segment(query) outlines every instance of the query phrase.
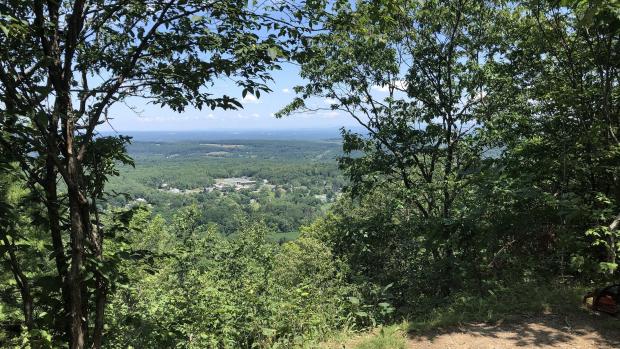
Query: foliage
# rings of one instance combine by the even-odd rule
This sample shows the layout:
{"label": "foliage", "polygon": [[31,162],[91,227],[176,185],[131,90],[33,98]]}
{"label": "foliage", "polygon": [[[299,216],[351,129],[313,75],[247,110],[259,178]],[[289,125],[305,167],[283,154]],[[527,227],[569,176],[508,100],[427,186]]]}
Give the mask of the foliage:
{"label": "foliage", "polygon": [[[46,2],[36,1],[0,4],[0,259],[0,346],[45,347],[119,347],[241,348],[293,347],[324,338],[332,331],[360,329],[406,317],[418,328],[473,319],[496,320],[519,310],[541,309],[553,300],[573,300],[581,290],[569,286],[572,282],[601,283],[617,278],[620,248],[620,21],[618,1],[476,1],[472,0],[244,2],[236,1],[125,2],[88,0]],[[225,77],[235,80],[243,95],[269,92],[270,73],[285,58],[297,61],[303,80],[295,99],[277,115],[334,110],[352,117],[362,129],[343,131],[342,153],[330,142],[239,141],[234,143],[144,142],[131,145],[129,137],[97,135],[97,126],[110,119],[111,105],[137,96],[179,112],[187,107],[240,108],[236,98],[216,95],[215,84]],[[269,181],[254,190],[198,192],[220,177],[248,176]],[[362,343],[360,347],[402,347],[401,334],[391,330]],[[295,241],[274,243],[275,233],[295,234],[301,232]],[[193,191],[180,194],[157,189],[164,184]],[[330,163],[337,155],[343,178]],[[548,291],[549,279],[562,285]],[[130,201],[121,192],[144,200]]]}
{"label": "foliage", "polygon": [[619,20],[615,8],[598,2],[580,2],[565,8],[555,2],[518,3],[466,1],[382,2],[358,1],[354,6],[343,0],[325,11],[325,31],[311,38],[300,61],[305,84],[294,88],[299,97],[281,111],[279,116],[322,109],[311,104],[318,97],[331,101],[329,108],[348,114],[363,128],[363,132],[343,131],[343,156],[339,163],[351,182],[348,193],[326,218],[311,227],[332,246],[335,255],[349,263],[353,282],[367,285],[369,290],[390,285],[396,307],[406,315],[420,305],[434,305],[462,291],[482,295],[510,284],[553,278],[599,281],[617,276],[619,176],[618,139],[619,126],[618,67]]}
{"label": "foliage", "polygon": [[[617,134],[619,129],[617,87],[618,72],[617,47],[619,40],[620,19],[603,6],[593,12],[579,6],[573,11],[556,7],[552,4],[542,3],[535,7],[523,7],[524,14],[515,24],[515,30],[508,34],[520,43],[519,47],[506,53],[507,61],[498,63],[498,69],[504,78],[511,77],[516,84],[505,92],[511,96],[516,92],[523,96],[513,105],[521,112],[504,119],[499,118],[489,125],[506,147],[504,162],[507,176],[535,185],[554,207],[552,227],[556,230],[557,245],[568,250],[572,258],[587,261],[592,264],[600,263],[603,273],[611,270],[616,262],[615,234],[594,233],[612,225],[618,213],[618,169],[619,159]],[[592,20],[582,21],[586,16],[592,16]],[[600,243],[603,235],[607,245]]]}
{"label": "foliage", "polygon": [[[126,137],[99,137],[96,127],[113,118],[112,105],[137,97],[180,113],[187,107],[235,109],[243,107],[236,97],[217,94],[214,83],[229,78],[240,88],[242,98],[251,93],[259,99],[261,92],[269,92],[270,71],[279,68],[278,63],[296,43],[305,25],[312,26],[313,20],[309,16],[302,21],[298,13],[306,5],[235,1],[115,1],[87,0],[46,2],[34,0],[4,2],[0,7],[0,152],[20,167],[36,204],[45,207],[49,238],[45,245],[54,258],[60,294],[54,307],[61,320],[53,326],[53,340],[66,342],[71,348],[101,347],[104,328],[104,312],[108,292],[113,286],[105,264],[110,263],[104,250],[106,227],[101,225],[99,202],[103,199],[108,178],[118,174],[115,165],[132,163],[125,153]],[[22,294],[26,328],[34,330],[28,274],[17,272],[16,279]],[[285,21],[271,14],[277,10],[281,16],[299,17],[297,21]],[[22,268],[16,256],[10,258],[12,264]]]}
{"label": "foliage", "polygon": [[[493,91],[488,65],[494,58],[500,45],[495,38],[494,24],[502,21],[502,12],[482,2],[459,1],[387,2],[358,2],[354,8],[339,1],[327,22],[328,32],[314,37],[302,62],[301,75],[310,82],[296,89],[302,97],[317,96],[333,100],[330,108],[345,112],[358,121],[365,132],[343,132],[345,156],[340,159],[341,167],[351,180],[350,191],[355,195],[385,195],[395,198],[391,207],[402,206],[410,212],[398,218],[406,237],[389,241],[403,251],[424,250],[425,256],[419,259],[423,263],[432,263],[443,277],[437,280],[441,292],[446,293],[458,284],[458,272],[452,269],[465,247],[463,243],[473,239],[459,222],[463,219],[475,220],[461,207],[467,205],[476,175],[488,165],[483,153],[490,148],[481,132],[489,111],[485,104],[486,96]],[[294,102],[281,112],[285,114],[313,107]],[[385,219],[391,221],[389,209],[379,212]],[[381,220],[375,217],[370,220],[379,228]],[[381,232],[377,231],[376,239],[382,239]]]}
{"label": "foliage", "polygon": [[[226,239],[211,228],[199,224],[196,207],[190,207],[178,213],[169,228],[161,224],[162,218],[135,217],[132,222],[133,230],[127,237],[134,246],[150,246],[155,254],[159,255],[152,266],[144,265],[138,270],[132,262],[126,265],[133,270],[128,284],[116,294],[109,306],[110,329],[107,347],[150,347],[154,346],[199,348],[208,347],[287,347],[321,337],[346,323],[346,305],[341,301],[348,295],[354,294],[355,290],[344,283],[342,271],[328,248],[318,240],[306,236],[280,246],[266,240],[267,231],[259,224],[246,225],[233,239]],[[158,245],[149,245],[156,240]]]}

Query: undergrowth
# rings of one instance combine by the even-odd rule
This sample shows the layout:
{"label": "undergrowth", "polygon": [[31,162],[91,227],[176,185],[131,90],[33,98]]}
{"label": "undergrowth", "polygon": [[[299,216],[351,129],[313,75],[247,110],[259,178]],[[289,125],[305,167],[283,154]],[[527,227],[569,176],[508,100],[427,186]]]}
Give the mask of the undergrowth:
{"label": "undergrowth", "polygon": [[362,339],[358,344],[353,347],[356,349],[404,349],[406,344],[405,331],[403,331],[401,326],[381,327],[376,335]]}
{"label": "undergrowth", "polygon": [[496,322],[500,320],[508,320],[526,315],[545,313],[565,313],[579,311],[582,297],[587,291],[587,287],[554,283],[540,285],[518,284],[492,291],[483,296],[466,293],[455,294],[442,306],[431,309],[424,309],[416,315],[409,319],[409,331],[426,331],[438,328],[452,326],[467,322]]}
{"label": "undergrowth", "polygon": [[438,307],[430,308],[419,308],[413,313],[396,323],[390,325],[380,326],[364,333],[342,332],[334,335],[331,341],[322,343],[318,348],[377,349],[399,349],[405,347],[407,335],[455,326],[465,323],[478,322],[494,323],[504,320],[517,320],[524,316],[530,315],[555,313],[568,314],[582,311],[581,300],[590,287],[557,283],[541,284],[517,284],[488,292],[482,296],[465,292],[455,294]]}

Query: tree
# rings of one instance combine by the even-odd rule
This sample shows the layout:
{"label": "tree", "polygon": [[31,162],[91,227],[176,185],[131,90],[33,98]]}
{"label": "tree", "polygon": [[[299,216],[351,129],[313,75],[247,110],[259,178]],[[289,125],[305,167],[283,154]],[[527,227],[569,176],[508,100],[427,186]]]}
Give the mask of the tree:
{"label": "tree", "polygon": [[617,266],[616,257],[618,252],[617,231],[611,228],[618,214],[619,190],[618,146],[619,118],[618,84],[619,80],[618,51],[620,21],[617,12],[617,5],[612,2],[565,1],[563,7],[555,2],[540,1],[535,3],[523,3],[515,8],[512,30],[506,31],[504,40],[515,44],[506,47],[504,59],[492,67],[506,87],[498,100],[509,100],[500,118],[487,125],[497,140],[497,146],[504,149],[502,163],[505,176],[521,183],[521,187],[535,189],[539,198],[545,197],[549,209],[539,227],[540,233],[553,242],[555,253],[570,256],[574,269],[589,272],[584,275],[591,279],[594,267],[610,275]]}
{"label": "tree", "polygon": [[[307,85],[296,87],[299,97],[280,112],[280,116],[298,112],[340,111],[355,119],[362,128],[361,132],[344,131],[344,150],[346,154],[339,163],[351,180],[353,193],[363,194],[379,188],[396,192],[394,185],[401,186],[400,199],[410,210],[410,219],[418,221],[419,234],[425,236],[428,250],[432,251],[436,263],[442,265],[441,290],[446,295],[454,281],[455,250],[469,237],[459,228],[463,213],[459,208],[472,198],[467,194],[472,186],[472,175],[481,169],[488,146],[481,134],[485,123],[493,114],[485,102],[496,89],[486,67],[496,59],[500,46],[495,25],[501,23],[502,2],[456,1],[358,1],[353,8],[348,1],[335,2],[332,13],[326,14],[327,33],[312,38],[304,55],[300,56],[302,77],[309,81]],[[309,105],[319,96],[328,106]]]}
{"label": "tree", "polygon": [[15,207],[18,203],[11,193],[15,188],[14,184],[18,180],[11,178],[12,172],[9,164],[0,163],[0,224],[4,227],[0,231],[0,254],[4,267],[9,270],[13,277],[17,286],[22,302],[21,306],[23,315],[23,323],[28,330],[33,329],[33,311],[32,280],[26,275],[23,260],[19,260],[24,257],[24,251],[34,257],[35,253],[25,244],[18,247],[22,233],[16,228],[19,223],[24,221],[20,219],[18,212]]}
{"label": "tree", "polygon": [[[269,70],[277,68],[277,61],[287,49],[286,37],[295,37],[297,32],[288,20],[270,17],[270,6],[252,6],[243,1],[116,1],[98,0],[52,1],[8,1],[0,5],[0,120],[2,154],[11,154],[20,167],[27,172],[34,189],[43,193],[41,200],[46,206],[48,224],[67,322],[65,338],[72,348],[83,348],[91,343],[94,348],[101,346],[108,279],[101,271],[105,228],[99,222],[97,202],[104,198],[104,185],[108,176],[117,174],[114,165],[118,161],[130,163],[123,149],[129,139],[122,137],[98,137],[97,126],[112,119],[110,106],[136,96],[181,113],[186,107],[237,108],[242,106],[234,97],[214,94],[213,85],[220,79],[232,79],[246,93],[268,92]],[[68,217],[64,217],[66,205]]]}
{"label": "tree", "polygon": [[[618,129],[618,41],[618,2],[590,1],[538,2],[464,1],[407,2],[377,1],[339,2],[323,14],[328,32],[310,39],[303,55],[298,56],[307,84],[295,88],[299,96],[278,115],[300,112],[320,113],[338,111],[356,119],[363,131],[344,131],[344,156],[340,163],[352,182],[353,200],[342,202],[336,208],[330,237],[339,253],[349,259],[356,270],[377,283],[400,282],[402,291],[428,290],[404,279],[426,277],[443,296],[455,289],[467,289],[477,278],[480,292],[484,280],[500,276],[503,268],[515,282],[527,274],[546,276],[569,272],[592,280],[591,265],[612,276],[618,264]],[[393,262],[410,261],[411,267]]]}

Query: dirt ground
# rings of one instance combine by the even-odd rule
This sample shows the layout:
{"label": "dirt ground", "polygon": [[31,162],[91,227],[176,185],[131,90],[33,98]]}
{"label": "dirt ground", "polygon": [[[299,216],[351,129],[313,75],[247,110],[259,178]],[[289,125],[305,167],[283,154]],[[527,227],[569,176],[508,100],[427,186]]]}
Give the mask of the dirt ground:
{"label": "dirt ground", "polygon": [[414,349],[448,349],[457,348],[462,349],[537,348],[566,348],[593,349],[620,348],[620,319],[598,314],[582,312],[564,316],[553,314],[549,314],[532,317],[524,317],[514,320],[493,325],[485,324],[468,324],[449,329],[420,334],[410,334],[407,343],[407,348]]}

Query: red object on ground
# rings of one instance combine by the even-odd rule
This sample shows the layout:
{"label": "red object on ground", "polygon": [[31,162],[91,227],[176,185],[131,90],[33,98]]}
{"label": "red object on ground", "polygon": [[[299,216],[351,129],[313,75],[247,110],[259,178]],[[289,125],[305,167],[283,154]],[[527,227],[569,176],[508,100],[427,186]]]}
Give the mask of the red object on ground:
{"label": "red object on ground", "polygon": [[599,291],[596,291],[592,294],[593,298],[592,309],[598,311],[604,312],[613,315],[618,315],[620,312],[620,283],[615,285],[609,286]]}

